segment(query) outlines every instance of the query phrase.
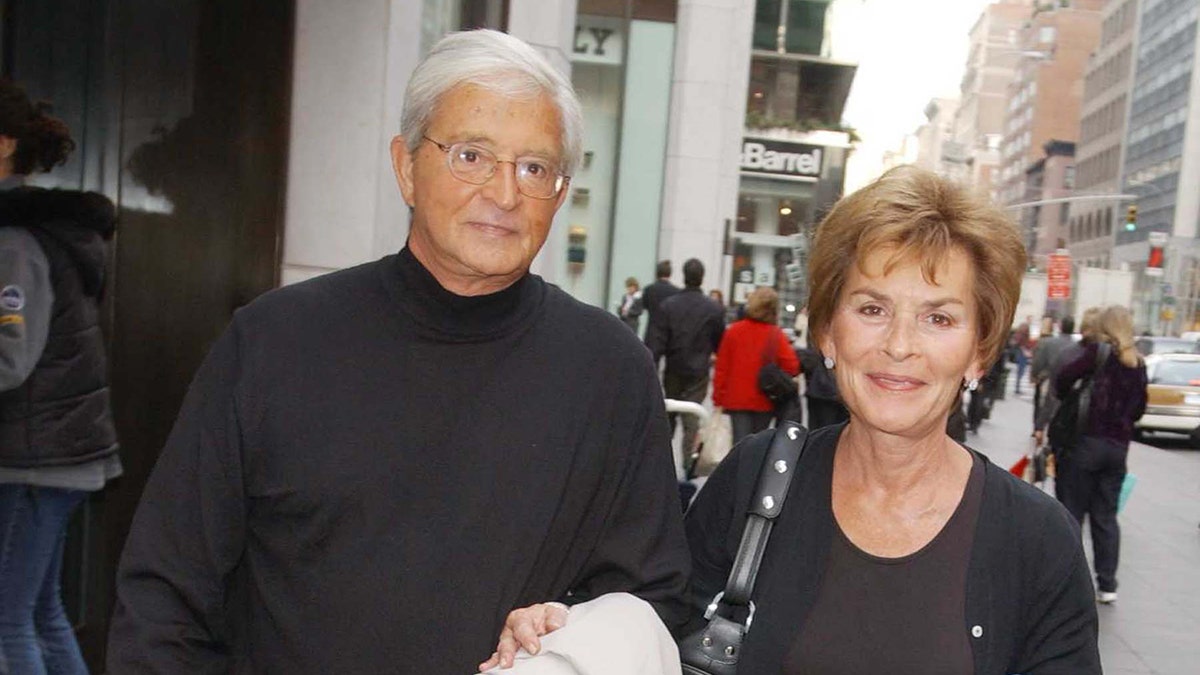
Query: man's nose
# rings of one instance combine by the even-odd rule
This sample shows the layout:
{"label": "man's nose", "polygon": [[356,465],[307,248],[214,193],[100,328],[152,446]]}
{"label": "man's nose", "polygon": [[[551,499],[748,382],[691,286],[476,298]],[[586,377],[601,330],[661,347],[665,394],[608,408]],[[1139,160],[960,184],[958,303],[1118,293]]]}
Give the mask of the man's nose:
{"label": "man's nose", "polygon": [[502,209],[509,210],[515,207],[519,201],[520,195],[517,183],[515,162],[498,160],[493,174],[485,184],[486,195]]}

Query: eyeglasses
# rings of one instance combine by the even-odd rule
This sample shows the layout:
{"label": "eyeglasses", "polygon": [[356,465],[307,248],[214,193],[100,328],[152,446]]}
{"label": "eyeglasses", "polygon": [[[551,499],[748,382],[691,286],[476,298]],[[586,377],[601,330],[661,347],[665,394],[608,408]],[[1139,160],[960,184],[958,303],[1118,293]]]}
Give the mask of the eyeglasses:
{"label": "eyeglasses", "polygon": [[466,183],[481,185],[491,179],[499,163],[508,163],[514,166],[517,189],[523,195],[538,199],[550,199],[556,197],[571,179],[552,169],[553,162],[543,157],[519,157],[514,160],[499,160],[491,150],[476,143],[464,142],[446,145],[424,136],[422,138],[436,146],[447,155],[448,168],[454,177]]}

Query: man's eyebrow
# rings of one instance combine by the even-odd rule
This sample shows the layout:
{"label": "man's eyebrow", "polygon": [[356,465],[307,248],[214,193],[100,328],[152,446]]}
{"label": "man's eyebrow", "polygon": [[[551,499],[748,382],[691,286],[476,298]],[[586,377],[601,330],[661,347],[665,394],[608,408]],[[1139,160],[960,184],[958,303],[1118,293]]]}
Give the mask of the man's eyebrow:
{"label": "man's eyebrow", "polygon": [[[951,296],[938,297],[921,303],[923,307],[941,307],[946,305],[955,304],[965,306],[965,302],[958,298]],[[883,302],[891,302],[892,298],[888,295],[869,288],[861,288],[850,291],[849,295],[865,295],[875,300]]]}
{"label": "man's eyebrow", "polygon": [[[448,144],[461,143],[473,143],[483,145],[494,152],[496,143],[491,137],[481,133],[474,133],[468,132],[463,135],[451,135],[450,140],[444,142]],[[522,157],[532,156],[554,160],[557,156],[556,152],[548,150],[532,150],[517,153],[517,156]]]}

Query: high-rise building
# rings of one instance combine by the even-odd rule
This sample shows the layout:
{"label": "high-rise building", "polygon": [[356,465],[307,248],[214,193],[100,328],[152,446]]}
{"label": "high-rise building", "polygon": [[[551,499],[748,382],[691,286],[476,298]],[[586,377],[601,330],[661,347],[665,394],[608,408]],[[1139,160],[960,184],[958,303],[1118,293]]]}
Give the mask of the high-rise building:
{"label": "high-rise building", "polygon": [[1056,201],[1072,195],[1074,182],[1076,145],[1070,142],[1053,139],[1043,145],[1043,156],[1025,170],[1025,181],[1029,201],[1038,202],[1024,209],[1025,218],[1032,224],[1028,231],[1027,250],[1035,256],[1044,256],[1065,247],[1069,203]]}
{"label": "high-rise building", "polygon": [[953,147],[962,163],[955,175],[986,193],[991,193],[995,174],[1000,162],[1000,146],[1007,114],[1008,86],[1015,76],[1022,57],[1019,40],[1025,23],[1033,11],[1033,0],[999,0],[986,7],[970,31],[968,59],[960,85],[959,106],[955,117]]}
{"label": "high-rise building", "polygon": [[[1200,91],[1200,50],[1196,50],[1200,0],[1142,0],[1138,17],[1135,70],[1129,97],[1130,102],[1120,183],[1124,192],[1137,195],[1137,221],[1133,230],[1117,229],[1113,260],[1130,266],[1137,273],[1135,320],[1139,329],[1167,334],[1194,329],[1200,324],[1200,231]],[[1149,255],[1151,232],[1167,236],[1164,271],[1160,276],[1143,274]]]}
{"label": "high-rise building", "polygon": [[1077,196],[1100,195],[1097,199],[1072,202],[1069,209],[1067,238],[1068,248],[1073,260],[1082,265],[1109,268],[1115,233],[1123,226],[1125,203],[1111,197],[1120,192],[1120,169],[1125,134],[1134,51],[1139,0],[1108,0],[1102,11],[1101,38],[1085,72],[1075,183]]}
{"label": "high-rise building", "polygon": [[954,123],[959,104],[958,99],[941,97],[930,100],[924,111],[927,122],[917,129],[916,135],[918,143],[916,165],[948,177],[965,178],[960,173],[965,164],[963,149],[954,139]]}
{"label": "high-rise building", "polygon": [[1039,200],[1042,188],[1028,185],[1026,172],[1035,163],[1042,159],[1045,145],[1051,141],[1077,142],[1079,134],[1079,116],[1082,102],[1084,69],[1099,40],[1103,0],[1075,0],[1067,4],[1035,5],[1033,13],[1022,29],[1018,40],[1020,59],[1016,75],[1008,87],[1008,107],[1001,150],[1001,174],[994,195],[999,202],[1018,208],[1017,216],[1033,249],[1029,251],[1033,265],[1042,266],[1045,255],[1055,249],[1036,249],[1036,243],[1050,241],[1051,237],[1040,237],[1036,231],[1038,215],[1032,210],[1017,205]]}

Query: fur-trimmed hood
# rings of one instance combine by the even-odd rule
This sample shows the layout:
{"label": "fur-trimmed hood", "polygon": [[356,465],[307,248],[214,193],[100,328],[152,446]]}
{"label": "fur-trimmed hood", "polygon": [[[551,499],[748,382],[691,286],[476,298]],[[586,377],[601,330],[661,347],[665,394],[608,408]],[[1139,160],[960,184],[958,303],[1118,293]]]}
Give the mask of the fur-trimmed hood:
{"label": "fur-trimmed hood", "polygon": [[0,226],[23,227],[40,232],[65,248],[80,271],[87,295],[98,296],[103,286],[107,253],[105,241],[111,238],[115,230],[115,208],[111,201],[99,193],[26,187],[0,192]]}

